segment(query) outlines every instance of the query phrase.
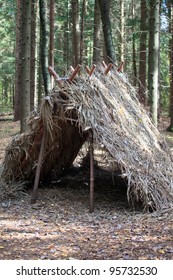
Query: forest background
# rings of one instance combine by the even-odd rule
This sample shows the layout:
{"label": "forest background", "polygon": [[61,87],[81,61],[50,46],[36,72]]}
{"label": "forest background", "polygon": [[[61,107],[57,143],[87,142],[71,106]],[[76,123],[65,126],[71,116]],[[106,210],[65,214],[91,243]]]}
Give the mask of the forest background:
{"label": "forest background", "polygon": [[27,131],[26,118],[30,112],[39,105],[42,97],[50,91],[54,84],[47,70],[48,65],[52,66],[60,76],[65,76],[71,65],[75,67],[79,64],[91,66],[93,63],[97,64],[102,61],[115,63],[117,67],[124,61],[123,71],[136,89],[139,99],[150,112],[155,126],[161,113],[171,117],[169,131],[173,126],[173,10],[173,4],[171,0],[141,0],[137,1],[131,0],[66,0],[62,1],[56,0],[44,1],[28,0],[24,1],[18,0],[0,1],[0,38],[1,42],[0,55],[0,113],[14,111],[14,120],[21,120],[21,131]]}

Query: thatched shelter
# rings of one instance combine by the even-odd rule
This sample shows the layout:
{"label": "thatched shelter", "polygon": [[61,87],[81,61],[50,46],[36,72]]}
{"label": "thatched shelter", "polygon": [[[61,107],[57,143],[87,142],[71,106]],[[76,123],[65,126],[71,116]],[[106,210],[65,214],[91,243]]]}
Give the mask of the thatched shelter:
{"label": "thatched shelter", "polygon": [[50,96],[45,97],[38,112],[32,113],[28,120],[30,126],[30,130],[27,134],[19,135],[13,139],[11,143],[6,149],[6,153],[2,167],[2,177],[5,182],[26,181],[30,181],[34,180],[40,147],[41,140],[46,130],[46,136],[41,177],[41,181],[55,173],[59,176],[70,167],[78,153],[82,145],[87,139],[89,130],[93,132],[95,142],[104,147],[108,154],[110,165],[118,164],[121,171],[121,176],[125,177],[128,185],[127,192],[127,196],[130,203],[140,200],[145,208],[150,207],[154,209],[158,209],[171,206],[173,199],[173,163],[170,155],[170,151],[164,138],[154,126],[151,121],[147,113],[137,99],[135,90],[130,84],[124,74],[120,73],[114,68],[107,74],[103,66],[98,66],[95,70],[91,77],[81,72],[73,81],[67,80],[59,81]]}

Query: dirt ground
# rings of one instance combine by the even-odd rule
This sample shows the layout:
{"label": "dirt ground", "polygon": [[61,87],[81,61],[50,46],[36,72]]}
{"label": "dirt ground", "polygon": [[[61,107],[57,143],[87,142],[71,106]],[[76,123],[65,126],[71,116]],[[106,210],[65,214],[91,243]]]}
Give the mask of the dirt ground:
{"label": "dirt ground", "polygon": [[[71,173],[57,182],[47,187],[43,185],[39,190],[39,196],[36,204],[30,204],[32,190],[28,189],[23,196],[19,199],[0,202],[0,260],[19,259],[48,259],[52,260],[57,259],[109,259],[122,260],[134,259],[139,260],[148,259],[152,260],[159,259],[173,259],[173,209],[166,210],[161,212],[143,213],[140,207],[134,209],[128,205],[126,197],[126,187],[118,177],[115,180],[115,184],[113,184],[111,177],[102,176],[102,173],[97,173],[95,185],[95,204],[94,213],[89,213],[89,174],[87,170],[76,173]],[[19,129],[19,124],[11,121],[0,121],[0,161],[2,162],[5,149],[11,138]],[[172,135],[168,134],[168,140],[173,147]]]}

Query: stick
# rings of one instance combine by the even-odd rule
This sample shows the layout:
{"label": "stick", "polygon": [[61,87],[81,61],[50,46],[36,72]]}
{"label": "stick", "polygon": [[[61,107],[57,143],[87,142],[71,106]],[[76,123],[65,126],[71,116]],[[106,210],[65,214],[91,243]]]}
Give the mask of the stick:
{"label": "stick", "polygon": [[91,130],[90,135],[90,207],[89,211],[91,214],[94,210],[94,157],[93,142],[93,133]]}
{"label": "stick", "polygon": [[33,191],[31,199],[31,204],[37,203],[36,202],[37,194],[39,181],[40,177],[40,174],[42,166],[42,162],[44,151],[45,144],[46,138],[46,131],[44,127],[43,138],[42,136],[41,146],[39,154],[38,161],[37,165],[35,178]]}
{"label": "stick", "polygon": [[124,62],[121,62],[117,70],[119,72],[123,72]]}
{"label": "stick", "polygon": [[85,68],[89,76],[90,70],[90,69],[87,65]]}
{"label": "stick", "polygon": [[103,62],[102,60],[102,64],[104,68],[107,68],[107,66],[104,60]]}
{"label": "stick", "polygon": [[77,66],[68,80],[70,82],[72,82],[75,77],[78,73],[81,67],[81,66],[79,63]]}
{"label": "stick", "polygon": [[48,69],[50,73],[55,79],[55,80],[59,80],[59,76],[58,75],[53,68],[54,67],[49,66]]}
{"label": "stick", "polygon": [[72,65],[71,67],[70,65],[70,70],[73,74],[74,69],[75,70]]}
{"label": "stick", "polygon": [[106,75],[107,75],[113,66],[112,62],[111,64],[110,62],[106,69],[104,73]]}
{"label": "stick", "polygon": [[96,66],[97,65],[93,64],[91,69],[89,73],[90,78],[91,77],[96,67]]}
{"label": "stick", "polygon": [[96,67],[95,63],[94,65],[93,63],[91,70],[87,65],[85,68],[89,76],[91,77]]}
{"label": "stick", "polygon": [[48,68],[49,72],[59,84],[60,86],[61,84],[61,80],[58,75],[55,71],[50,65]]}

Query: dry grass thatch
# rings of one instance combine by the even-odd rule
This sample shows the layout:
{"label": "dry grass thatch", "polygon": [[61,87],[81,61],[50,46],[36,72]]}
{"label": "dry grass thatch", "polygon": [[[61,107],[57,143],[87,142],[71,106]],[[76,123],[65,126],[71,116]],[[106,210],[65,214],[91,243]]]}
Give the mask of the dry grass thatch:
{"label": "dry grass thatch", "polygon": [[49,96],[43,99],[42,105],[39,113],[30,116],[29,121],[30,127],[30,131],[27,135],[18,136],[18,139],[14,139],[7,149],[3,165],[3,170],[2,174],[5,181],[30,179],[34,177],[42,135],[43,126],[46,127],[47,135],[46,145],[43,162],[42,177],[48,176],[53,172],[60,174],[71,165],[87,136],[87,130],[92,129],[96,143],[103,145],[108,152],[111,164],[118,163],[123,176],[127,179],[128,185],[127,195],[130,202],[141,201],[146,208],[150,207],[157,209],[168,207],[172,204],[173,198],[173,165],[169,149],[163,137],[153,125],[146,112],[139,103],[134,89],[127,80],[125,76],[113,69],[108,75],[105,75],[101,65],[95,71],[91,78],[83,75],[75,79],[73,83],[64,81],[61,85],[57,85],[53,93]]}

